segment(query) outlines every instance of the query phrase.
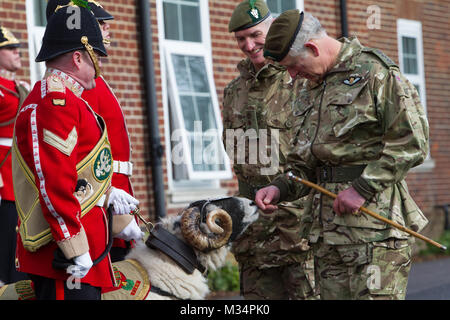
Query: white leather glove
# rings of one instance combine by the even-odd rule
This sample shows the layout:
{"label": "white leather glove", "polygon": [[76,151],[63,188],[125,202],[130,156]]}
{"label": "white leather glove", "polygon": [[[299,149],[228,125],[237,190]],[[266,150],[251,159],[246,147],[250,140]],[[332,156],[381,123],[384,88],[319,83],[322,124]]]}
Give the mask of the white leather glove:
{"label": "white leather glove", "polygon": [[135,220],[136,219],[132,219],[132,221],[118,234],[114,237],[119,238],[125,240],[125,241],[138,240],[142,239],[144,235],[144,232],[142,232]]}
{"label": "white leather glove", "polygon": [[108,200],[107,207],[111,205],[113,206],[113,214],[117,215],[130,214],[131,211],[134,211],[139,203],[139,201],[123,190],[113,187],[111,187]]}
{"label": "white leather glove", "polygon": [[89,252],[87,252],[83,254],[74,258],[74,260],[75,264],[67,268],[67,272],[77,278],[82,278],[86,276],[90,269],[93,265],[92,259],[91,258]]}

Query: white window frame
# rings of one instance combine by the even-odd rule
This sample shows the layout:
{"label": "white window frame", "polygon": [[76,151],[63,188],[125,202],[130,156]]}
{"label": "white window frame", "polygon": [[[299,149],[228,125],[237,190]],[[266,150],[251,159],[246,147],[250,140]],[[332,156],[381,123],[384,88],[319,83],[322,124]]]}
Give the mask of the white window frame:
{"label": "white window frame", "polygon": [[[38,0],[33,0],[26,0],[27,29],[28,31],[28,47],[30,70],[30,76],[31,88],[38,81],[42,79],[46,69],[45,62],[36,63],[35,59],[40,50],[42,43],[42,39],[44,35],[45,31],[45,26],[37,26],[36,23],[35,10],[35,6]],[[45,0],[39,0],[40,2]]]}
{"label": "white window frame", "polygon": [[[300,9],[298,10],[302,11],[304,10],[304,0],[298,0],[294,1],[296,2],[296,9]],[[272,16],[275,18],[279,16],[280,13],[276,13],[272,12]],[[278,1],[282,1],[284,0],[280,0]]]}
{"label": "white window frame", "polygon": [[[178,182],[173,179],[171,129],[170,120],[169,99],[179,97],[171,92],[168,83],[169,81],[173,81],[173,77],[169,77],[169,72],[167,65],[167,53],[181,50],[184,55],[195,55],[201,53],[205,60],[212,99],[216,117],[218,117],[218,130],[222,131],[222,120],[213,77],[211,39],[210,33],[209,12],[208,0],[200,0],[201,35],[202,42],[191,42],[168,40],[165,39],[164,28],[164,20],[163,1],[156,1],[158,32],[160,65],[161,75],[161,89],[164,114],[164,128],[166,151],[166,164],[168,180],[168,195],[170,196],[168,207],[175,207],[202,198],[223,196],[227,194],[227,190],[220,187],[220,179],[231,179],[232,175],[231,166],[227,157],[225,160],[225,165],[227,169],[227,174],[220,177],[211,172],[207,180],[185,180]],[[212,175],[215,179],[210,179]],[[183,142],[186,146],[187,141]]]}
{"label": "white window frame", "polygon": [[217,171],[194,171],[191,159],[191,154],[189,144],[188,134],[184,128],[186,127],[180,100],[176,81],[176,75],[172,63],[166,63],[169,77],[169,98],[175,109],[175,120],[180,124],[181,130],[178,132],[182,133],[182,140],[186,167],[188,171],[188,176],[190,180],[200,180],[211,179],[212,175],[216,179],[227,179],[231,178],[231,167],[222,144],[221,141],[221,136],[223,129],[218,102],[217,94],[213,85],[214,81],[211,71],[212,67],[203,53],[203,49],[198,46],[194,46],[189,49],[189,53],[186,52],[186,46],[183,42],[175,41],[170,41],[171,45],[166,45],[165,50],[165,57],[166,61],[171,61],[170,55],[177,54],[188,56],[196,56],[204,58],[205,65],[209,86],[209,90],[214,111],[215,121],[218,127],[215,131],[219,143],[221,151],[224,157],[223,159],[225,170]]}
{"label": "white window frame", "polygon": [[[425,84],[424,61],[423,48],[422,27],[422,23],[418,21],[403,19],[398,19],[397,22],[398,49],[399,55],[399,60],[400,68],[403,74],[407,77],[410,82],[414,84],[419,85],[419,92],[422,104],[426,112],[426,93]],[[402,37],[408,37],[416,39],[417,49],[417,54],[418,74],[408,74],[404,72],[403,57],[403,48]]]}
{"label": "white window frame", "polygon": [[[397,35],[399,63],[400,69],[405,77],[414,85],[418,85],[420,98],[426,115],[427,114],[426,93],[425,79],[423,47],[422,24],[420,21],[404,19],[397,19]],[[403,44],[402,37],[408,37],[416,39],[417,62],[418,74],[409,74],[404,72],[403,53]],[[416,171],[420,172],[424,171],[428,171],[434,168],[435,164],[429,153],[423,164],[412,169],[412,172]]]}

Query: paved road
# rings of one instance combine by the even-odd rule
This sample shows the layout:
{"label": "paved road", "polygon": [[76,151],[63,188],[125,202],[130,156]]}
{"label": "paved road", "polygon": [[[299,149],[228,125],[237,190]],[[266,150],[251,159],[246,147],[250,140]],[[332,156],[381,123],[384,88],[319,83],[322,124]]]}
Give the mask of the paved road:
{"label": "paved road", "polygon": [[445,258],[432,261],[417,263],[413,264],[411,270],[408,283],[406,299],[409,300],[450,300],[450,258]]}

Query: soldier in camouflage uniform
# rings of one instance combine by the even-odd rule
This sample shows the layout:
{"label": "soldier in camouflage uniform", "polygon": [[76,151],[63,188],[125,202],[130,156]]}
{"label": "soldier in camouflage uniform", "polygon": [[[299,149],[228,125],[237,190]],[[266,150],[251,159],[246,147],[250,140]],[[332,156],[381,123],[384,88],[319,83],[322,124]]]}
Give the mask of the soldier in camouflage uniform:
{"label": "soldier in camouflage uniform", "polygon": [[404,299],[411,262],[411,246],[413,239],[405,233],[358,211],[362,205],[414,231],[419,231],[427,224],[427,220],[411,197],[404,179],[409,169],[422,163],[428,154],[428,123],[416,89],[400,72],[398,66],[379,50],[362,46],[356,38],[335,40],[329,37],[316,19],[309,14],[301,13],[297,10],[289,10],[280,15],[271,26],[267,36],[264,55],[286,66],[292,77],[300,75],[308,79],[300,90],[294,112],[294,128],[296,135],[293,141],[294,146],[288,157],[286,171],[290,170],[299,177],[315,182],[338,195],[336,201],[281,175],[268,186],[259,190],[255,199],[260,208],[269,212],[274,209],[276,201],[293,199],[309,194],[312,210],[304,217],[313,221],[308,237],[314,248],[316,279],[321,287],[321,299]]}
{"label": "soldier in camouflage uniform", "polygon": [[[269,183],[282,169],[288,152],[292,122],[292,106],[300,81],[292,81],[286,69],[276,64],[266,63],[262,50],[266,33],[273,19],[264,1],[256,1],[253,9],[250,2],[246,0],[237,6],[230,20],[229,31],[234,32],[239,47],[248,57],[237,65],[240,75],[225,88],[223,105],[224,141],[227,151],[233,150],[234,170],[239,182],[239,194],[250,199],[254,199],[256,189]],[[318,294],[315,290],[312,253],[305,239],[300,236],[300,220],[303,210],[301,202],[281,203],[281,208],[269,217],[261,212],[259,220],[251,225],[243,236],[233,244],[233,252],[240,266],[241,294],[247,299],[304,299],[313,298]],[[266,155],[270,162],[262,160],[261,153]],[[242,140],[243,134],[249,137],[246,143]],[[248,11],[255,10],[252,17]],[[245,143],[245,149],[240,149]],[[245,154],[245,158],[238,159]]]}

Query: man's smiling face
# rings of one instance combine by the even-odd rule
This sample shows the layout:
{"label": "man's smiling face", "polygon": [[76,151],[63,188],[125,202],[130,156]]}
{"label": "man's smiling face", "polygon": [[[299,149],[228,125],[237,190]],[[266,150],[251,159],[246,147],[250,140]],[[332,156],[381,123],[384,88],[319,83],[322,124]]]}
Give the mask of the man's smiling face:
{"label": "man's smiling face", "polygon": [[264,50],[264,45],[268,29],[270,25],[266,23],[262,22],[257,25],[247,29],[242,30],[235,32],[235,36],[238,46],[241,50],[251,61],[255,67],[260,68],[265,64],[265,58],[263,54]]}

